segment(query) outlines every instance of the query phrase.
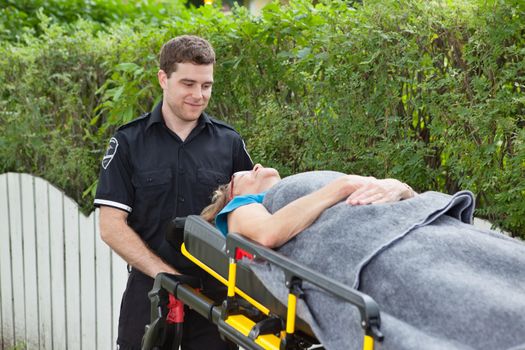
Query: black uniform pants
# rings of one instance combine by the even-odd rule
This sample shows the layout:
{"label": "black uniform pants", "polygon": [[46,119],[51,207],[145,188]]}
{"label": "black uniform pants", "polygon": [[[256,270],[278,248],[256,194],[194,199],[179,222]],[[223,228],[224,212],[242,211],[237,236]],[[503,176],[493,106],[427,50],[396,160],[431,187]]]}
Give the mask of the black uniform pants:
{"label": "black uniform pants", "polygon": [[[129,276],[126,289],[122,299],[119,321],[117,342],[119,350],[140,350],[142,338],[145,332],[145,326],[150,323],[150,301],[147,295],[152,288],[154,280],[137,270],[133,269]],[[181,350],[225,350],[232,349],[232,345],[221,340],[216,326],[196,312],[186,307],[185,308],[185,316],[183,328],[183,335],[181,345]]]}

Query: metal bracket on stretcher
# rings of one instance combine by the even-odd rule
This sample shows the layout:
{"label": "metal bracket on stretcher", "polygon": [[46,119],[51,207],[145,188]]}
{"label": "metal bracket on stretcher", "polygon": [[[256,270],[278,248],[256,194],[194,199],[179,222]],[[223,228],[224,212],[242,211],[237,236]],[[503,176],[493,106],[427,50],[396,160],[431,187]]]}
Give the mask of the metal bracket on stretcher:
{"label": "metal bracket on stretcher", "polygon": [[[221,335],[244,348],[251,350],[293,350],[307,349],[318,342],[308,324],[296,316],[297,299],[303,296],[302,283],[306,281],[357,307],[360,313],[362,327],[364,331],[363,350],[373,350],[375,341],[382,341],[383,336],[380,330],[380,314],[378,305],[371,297],[318,273],[287,258],[276,252],[240,235],[231,232],[226,239],[217,229],[198,216],[190,216],[184,221],[179,221],[179,227],[184,226],[184,242],[180,249],[185,256],[212,276],[227,286],[227,292],[221,306],[175,276],[166,274],[159,274],[150,293],[152,323],[146,327],[146,333],[143,339],[143,350],[162,349],[172,349],[176,342],[166,345],[166,316],[165,307],[169,293],[216,325]],[[287,307],[278,301],[255,276],[247,266],[236,262],[243,258],[248,258],[257,261],[266,261],[279,267],[284,271],[286,279],[285,284],[289,291]]]}

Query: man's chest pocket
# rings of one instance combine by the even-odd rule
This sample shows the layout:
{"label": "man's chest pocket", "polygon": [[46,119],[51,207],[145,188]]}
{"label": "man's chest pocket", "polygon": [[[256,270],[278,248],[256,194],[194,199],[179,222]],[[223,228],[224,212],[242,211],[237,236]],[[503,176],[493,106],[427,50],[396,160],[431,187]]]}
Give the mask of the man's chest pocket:
{"label": "man's chest pocket", "polygon": [[153,205],[158,205],[164,196],[169,194],[172,184],[172,174],[171,169],[159,169],[140,172],[135,173],[132,178],[132,183],[135,188],[135,202],[141,202],[156,201]]}
{"label": "man's chest pocket", "polygon": [[202,192],[202,194],[208,196],[210,199],[213,191],[217,189],[220,185],[228,183],[229,179],[228,175],[217,171],[211,170],[204,168],[197,169],[197,173],[196,180],[197,178],[198,187]]}

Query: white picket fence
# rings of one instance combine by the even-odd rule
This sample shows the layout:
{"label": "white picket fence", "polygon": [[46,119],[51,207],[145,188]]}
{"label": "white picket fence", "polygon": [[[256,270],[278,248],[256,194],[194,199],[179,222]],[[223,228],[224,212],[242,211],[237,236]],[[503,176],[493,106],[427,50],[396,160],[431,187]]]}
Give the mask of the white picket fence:
{"label": "white picket fence", "polygon": [[120,302],[127,278],[126,266],[123,260],[111,251],[100,239],[98,229],[98,213],[94,212],[88,217],[79,212],[78,205],[61,191],[42,179],[25,174],[8,173],[0,175],[0,343],[2,349],[9,349],[22,343],[29,349],[77,350],[98,350],[115,349],[116,334]]}

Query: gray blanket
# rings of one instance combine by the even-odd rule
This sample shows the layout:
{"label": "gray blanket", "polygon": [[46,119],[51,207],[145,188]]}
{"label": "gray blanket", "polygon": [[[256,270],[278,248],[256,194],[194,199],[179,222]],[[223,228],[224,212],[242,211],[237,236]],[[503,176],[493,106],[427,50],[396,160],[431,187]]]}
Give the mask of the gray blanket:
{"label": "gray blanket", "polygon": [[[460,192],[453,196],[427,191],[411,199],[392,204],[356,206],[340,203],[326,210],[313,225],[280,248],[279,252],[307,266],[372,296],[380,305],[382,322],[381,329],[386,338],[376,349],[525,349],[525,245],[521,242],[493,232],[480,230],[470,225],[475,201],[470,192]],[[298,303],[298,314],[309,323],[319,339],[328,350],[362,348],[363,332],[359,325],[357,309],[306,283],[302,286],[307,297]],[[334,172],[310,172],[287,177],[268,192],[263,203],[271,213],[295,199],[313,191],[341,174]],[[277,267],[266,264],[246,262],[277,298],[286,304],[287,291],[284,287],[284,273]]]}

